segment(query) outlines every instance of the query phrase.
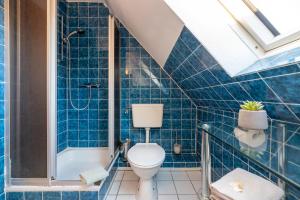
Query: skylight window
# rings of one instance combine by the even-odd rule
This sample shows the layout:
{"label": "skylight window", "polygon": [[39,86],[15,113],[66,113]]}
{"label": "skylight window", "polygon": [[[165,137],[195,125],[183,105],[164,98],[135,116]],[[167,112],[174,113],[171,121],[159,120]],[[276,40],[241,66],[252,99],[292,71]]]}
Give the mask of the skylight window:
{"label": "skylight window", "polygon": [[292,42],[300,39],[300,25],[299,21],[300,17],[300,0],[235,0],[236,1],[229,0],[218,0],[234,18],[243,26],[260,45],[265,51],[268,51]]}

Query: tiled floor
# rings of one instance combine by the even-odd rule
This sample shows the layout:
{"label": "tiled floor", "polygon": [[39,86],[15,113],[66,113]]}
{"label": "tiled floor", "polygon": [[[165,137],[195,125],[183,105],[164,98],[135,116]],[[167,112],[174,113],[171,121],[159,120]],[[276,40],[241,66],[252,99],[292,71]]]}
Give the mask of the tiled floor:
{"label": "tiled floor", "polygon": [[[197,193],[201,187],[200,184],[201,175],[200,171],[194,171],[172,170],[167,170],[163,169],[156,175],[155,180],[157,184],[158,194],[158,200],[198,200]],[[133,171],[127,171],[119,170],[116,175],[107,196],[106,200],[135,200],[135,196],[138,186],[138,182],[139,178],[135,175]]]}

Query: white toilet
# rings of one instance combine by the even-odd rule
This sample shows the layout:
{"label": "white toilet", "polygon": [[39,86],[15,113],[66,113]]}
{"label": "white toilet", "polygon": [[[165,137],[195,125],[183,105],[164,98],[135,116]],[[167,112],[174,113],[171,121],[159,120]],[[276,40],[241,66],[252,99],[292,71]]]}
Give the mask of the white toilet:
{"label": "white toilet", "polygon": [[163,104],[132,104],[133,126],[137,128],[146,128],[146,143],[138,143],[128,150],[128,160],[132,169],[136,175],[140,177],[139,187],[136,196],[136,200],[157,200],[158,196],[156,186],[153,180],[153,176],[159,171],[160,167],[164,161],[165,157],[165,152],[162,147],[155,143],[149,143],[150,139],[150,128],[158,128],[162,126],[163,110]]}

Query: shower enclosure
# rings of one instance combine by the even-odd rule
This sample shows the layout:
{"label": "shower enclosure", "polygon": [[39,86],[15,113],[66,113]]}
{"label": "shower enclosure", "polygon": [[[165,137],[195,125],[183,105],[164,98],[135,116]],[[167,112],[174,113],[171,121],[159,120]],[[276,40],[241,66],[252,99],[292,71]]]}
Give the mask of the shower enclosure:
{"label": "shower enclosure", "polygon": [[10,13],[5,18],[6,23],[10,23],[7,32],[10,50],[8,66],[9,88],[7,98],[9,103],[6,115],[8,119],[6,132],[8,140],[7,150],[9,159],[6,163],[8,184],[26,185],[31,184],[55,185],[76,184],[80,185],[79,174],[87,170],[101,166],[108,169],[116,157],[120,135],[120,109],[119,40],[118,31],[114,17],[110,16],[108,10],[102,3],[74,2],[68,2],[64,0],[29,0],[23,1],[11,0],[6,3]]}

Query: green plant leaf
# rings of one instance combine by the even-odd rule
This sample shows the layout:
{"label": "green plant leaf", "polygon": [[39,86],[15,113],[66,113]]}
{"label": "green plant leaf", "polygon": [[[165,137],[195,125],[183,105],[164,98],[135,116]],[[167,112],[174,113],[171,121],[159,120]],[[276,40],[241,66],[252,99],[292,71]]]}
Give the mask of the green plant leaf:
{"label": "green plant leaf", "polygon": [[245,101],[240,107],[245,110],[254,111],[264,110],[263,109],[264,107],[262,103],[261,102],[253,101]]}

